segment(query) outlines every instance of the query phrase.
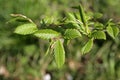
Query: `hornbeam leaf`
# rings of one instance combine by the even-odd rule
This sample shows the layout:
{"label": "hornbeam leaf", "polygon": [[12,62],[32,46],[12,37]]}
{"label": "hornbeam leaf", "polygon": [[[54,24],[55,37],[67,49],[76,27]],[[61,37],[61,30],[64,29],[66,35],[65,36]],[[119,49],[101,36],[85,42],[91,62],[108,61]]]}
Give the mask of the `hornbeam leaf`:
{"label": "hornbeam leaf", "polygon": [[19,22],[30,22],[26,19],[21,17],[18,17],[10,19],[7,23],[12,23],[16,21]]}
{"label": "hornbeam leaf", "polygon": [[71,23],[74,28],[79,29],[80,29],[80,26],[79,26],[76,18],[74,14],[70,13],[67,14],[68,19],[67,23]]}
{"label": "hornbeam leaf", "polygon": [[75,14],[69,13],[67,15],[69,20],[74,21],[76,21],[76,19],[74,15]]}
{"label": "hornbeam leaf", "polygon": [[104,39],[105,41],[106,37],[106,36],[104,32],[102,31],[93,31],[92,33],[92,37],[96,39]]}
{"label": "hornbeam leaf", "polygon": [[113,38],[114,38],[114,35],[113,30],[111,26],[109,26],[105,29],[107,29],[107,33]]}
{"label": "hornbeam leaf", "polygon": [[82,53],[84,54],[88,52],[92,49],[93,43],[93,39],[90,39],[85,45],[82,49]]}
{"label": "hornbeam leaf", "polygon": [[114,26],[110,26],[110,25],[106,28],[107,30],[107,32],[114,40],[115,38],[118,34],[119,32],[119,28]]}
{"label": "hornbeam leaf", "polygon": [[43,30],[39,30],[34,33],[35,36],[43,39],[49,39],[57,37],[61,34],[51,29],[41,29]]}
{"label": "hornbeam leaf", "polygon": [[86,27],[86,21],[87,23],[85,13],[81,5],[78,6],[80,7],[78,7],[81,19],[81,20]]}
{"label": "hornbeam leaf", "polygon": [[114,26],[113,29],[115,38],[119,33],[119,28]]}
{"label": "hornbeam leaf", "polygon": [[65,53],[63,45],[61,41],[62,40],[57,40],[55,43],[54,50],[55,60],[58,67],[59,68],[61,68],[63,65],[65,61]]}
{"label": "hornbeam leaf", "polygon": [[22,35],[26,35],[31,34],[37,31],[38,30],[36,25],[33,23],[27,23],[22,25],[21,25],[17,27],[14,31],[14,33],[21,34]]}
{"label": "hornbeam leaf", "polygon": [[81,35],[79,31],[75,29],[67,29],[64,34],[64,38],[67,39],[71,39],[79,37],[81,37]]}

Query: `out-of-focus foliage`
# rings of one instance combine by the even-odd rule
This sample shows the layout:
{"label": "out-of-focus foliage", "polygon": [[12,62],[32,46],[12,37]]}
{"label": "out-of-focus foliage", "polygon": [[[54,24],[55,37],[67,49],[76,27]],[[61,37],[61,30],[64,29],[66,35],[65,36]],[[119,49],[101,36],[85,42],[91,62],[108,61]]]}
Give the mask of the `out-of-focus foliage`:
{"label": "out-of-focus foliage", "polygon": [[[68,45],[68,49],[65,50],[67,54],[66,55],[66,60],[65,64],[61,70],[58,70],[56,66],[55,62],[50,62],[54,59],[53,58],[52,56],[44,56],[49,45],[47,41],[41,40],[42,39],[39,40],[32,36],[23,36],[14,34],[13,31],[15,29],[16,23],[13,24],[14,20],[9,21],[11,18],[10,14],[14,13],[18,13],[23,14],[27,16],[33,20],[37,25],[40,25],[40,20],[44,18],[45,18],[49,21],[48,22],[52,23],[53,22],[48,20],[50,19],[45,17],[52,17],[54,22],[61,17],[64,17],[66,12],[74,12],[74,10],[70,7],[73,7],[82,3],[83,6],[86,11],[96,12],[100,12],[103,13],[103,18],[99,19],[103,23],[109,19],[109,18],[113,18],[113,21],[119,21],[120,19],[120,9],[119,11],[120,5],[119,6],[120,0],[0,0],[0,80],[41,80],[44,76],[47,73],[51,75],[52,79],[53,80],[119,80],[120,78],[120,34],[117,38],[113,39],[112,40],[111,36],[107,36],[108,40],[107,41],[101,40],[96,40],[92,50],[86,55],[82,56],[80,52],[81,47],[79,47],[88,41],[86,38],[72,40],[70,45]],[[43,24],[43,26],[39,26],[38,28],[43,27],[45,26]],[[69,42],[67,40],[66,44]],[[18,23],[21,24],[22,22]],[[102,26],[99,27],[102,28]]]}

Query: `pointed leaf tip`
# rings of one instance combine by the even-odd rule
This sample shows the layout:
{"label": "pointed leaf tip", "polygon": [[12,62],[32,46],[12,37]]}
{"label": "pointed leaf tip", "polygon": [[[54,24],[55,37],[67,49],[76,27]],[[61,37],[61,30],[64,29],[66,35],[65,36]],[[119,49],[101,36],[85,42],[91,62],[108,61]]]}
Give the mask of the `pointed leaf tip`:
{"label": "pointed leaf tip", "polygon": [[93,43],[93,39],[90,39],[85,45],[82,49],[82,54],[84,54],[88,52],[92,49]]}

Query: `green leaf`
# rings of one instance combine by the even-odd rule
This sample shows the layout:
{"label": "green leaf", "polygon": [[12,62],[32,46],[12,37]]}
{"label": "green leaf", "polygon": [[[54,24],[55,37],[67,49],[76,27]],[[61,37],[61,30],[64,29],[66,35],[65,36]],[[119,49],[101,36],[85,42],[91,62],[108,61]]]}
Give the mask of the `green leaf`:
{"label": "green leaf", "polygon": [[[70,22],[66,22],[63,26],[63,28],[68,29],[76,29],[80,27],[76,24],[75,26],[74,23]],[[77,25],[77,26],[76,27],[76,25]]]}
{"label": "green leaf", "polygon": [[[67,14],[68,18],[68,21],[66,22],[72,25],[72,28],[79,29],[80,32],[84,34],[87,34],[84,26],[85,26],[81,20],[81,19],[80,15],[76,13],[72,14],[73,13],[69,13]],[[77,8],[78,10],[78,7]],[[69,27],[70,27],[70,26],[69,25]]]}
{"label": "green leaf", "polygon": [[12,23],[16,21],[19,22],[30,22],[26,19],[21,17],[18,17],[10,19],[7,23]]}
{"label": "green leaf", "polygon": [[88,27],[88,23],[87,20],[86,15],[81,5],[78,7],[81,19],[82,22],[85,28],[85,31],[87,35],[91,32],[90,31]]}
{"label": "green leaf", "polygon": [[41,29],[43,30],[39,30],[34,33],[35,36],[43,39],[49,39],[57,37],[61,34],[51,29]]}
{"label": "green leaf", "polygon": [[40,22],[40,23],[45,24],[53,24],[51,23],[55,22],[55,18],[52,16],[47,17],[49,16],[47,16],[43,18]]}
{"label": "green leaf", "polygon": [[104,15],[102,14],[97,12],[95,13],[94,13],[93,17],[96,18],[100,18]]}
{"label": "green leaf", "polygon": [[96,31],[96,30],[92,32],[92,37],[96,39],[102,39],[106,40],[106,34],[102,31]]}
{"label": "green leaf", "polygon": [[53,49],[52,45],[53,47],[55,42],[53,41],[51,41],[47,50],[45,54],[46,57],[49,53],[51,53]]}
{"label": "green leaf", "polygon": [[85,13],[81,5],[78,7],[81,19],[81,20],[86,27],[86,21],[87,23]]}
{"label": "green leaf", "polygon": [[[15,20],[21,22],[28,22],[26,21],[33,23],[33,21],[29,18],[24,15],[20,14],[11,14],[12,17],[15,17]],[[12,21],[14,21],[13,19]]]}
{"label": "green leaf", "polygon": [[119,28],[114,26],[113,28],[112,26],[114,33],[115,38],[119,33]]}
{"label": "green leaf", "polygon": [[76,19],[81,21],[80,13],[75,13],[77,12],[73,13],[75,18],[76,18]]}
{"label": "green leaf", "polygon": [[95,28],[98,29],[103,29],[104,27],[104,25],[102,23],[96,22],[94,25]]}
{"label": "green leaf", "polygon": [[15,33],[23,35],[26,35],[31,34],[37,31],[38,30],[36,25],[33,23],[28,23],[21,25],[16,28],[14,32]]}
{"label": "green leaf", "polygon": [[74,14],[70,13],[67,14],[68,19],[67,23],[71,23],[74,28],[79,29],[80,29],[80,26],[79,26],[76,18]]}
{"label": "green leaf", "polygon": [[109,26],[105,29],[107,29],[107,33],[113,38],[114,38],[114,35],[113,30],[111,26]]}
{"label": "green leaf", "polygon": [[63,65],[65,61],[65,53],[63,45],[61,41],[62,40],[57,40],[55,44],[54,50],[55,60],[58,67],[59,68],[61,68]]}
{"label": "green leaf", "polygon": [[119,28],[114,26],[110,26],[110,25],[106,28],[107,30],[107,32],[114,40],[115,38],[118,34],[119,32]]}
{"label": "green leaf", "polygon": [[75,29],[66,29],[66,30],[64,34],[64,38],[67,39],[73,39],[79,37],[81,37],[81,35],[79,31]]}
{"label": "green leaf", "polygon": [[90,39],[85,45],[82,49],[82,53],[84,54],[88,52],[92,49],[93,43],[93,39]]}
{"label": "green leaf", "polygon": [[69,13],[68,12],[67,16],[69,20],[75,21],[76,19],[74,15],[75,14]]}

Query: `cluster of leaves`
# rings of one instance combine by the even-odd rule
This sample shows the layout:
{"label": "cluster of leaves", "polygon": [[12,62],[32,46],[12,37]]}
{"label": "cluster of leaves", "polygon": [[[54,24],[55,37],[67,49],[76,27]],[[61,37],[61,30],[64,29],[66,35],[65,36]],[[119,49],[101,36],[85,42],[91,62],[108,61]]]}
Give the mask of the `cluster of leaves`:
{"label": "cluster of leaves", "polygon": [[[46,18],[41,20],[41,29],[38,29],[37,25],[30,19],[22,15],[18,14],[11,15],[15,17],[14,20],[21,21],[27,21],[24,24],[20,25],[15,29],[14,33],[16,33],[22,35],[32,35],[42,39],[45,39],[50,41],[50,44],[47,51],[46,50],[46,55],[50,53],[54,53],[53,54],[55,58],[56,63],[59,69],[60,68],[61,68],[65,61],[65,52],[63,44],[65,44],[65,42],[69,43],[70,40],[77,38],[82,38],[84,36],[88,37],[88,41],[86,43],[82,48],[81,50],[82,54],[88,53],[92,48],[94,42],[92,42],[96,39],[102,39],[106,40],[106,33],[112,37],[114,40],[117,35],[118,35],[119,31],[119,29],[116,24],[111,21],[113,20],[109,20],[106,24],[103,24],[96,20],[101,17],[102,17],[102,14],[98,13],[93,13],[95,14],[90,15],[84,12],[84,11],[81,5],[80,5],[76,7],[72,7],[79,10],[79,13],[67,13],[66,16],[67,17],[63,20],[54,22],[55,21],[50,18],[51,19],[46,19]],[[21,18],[18,18],[19,17]]]}

